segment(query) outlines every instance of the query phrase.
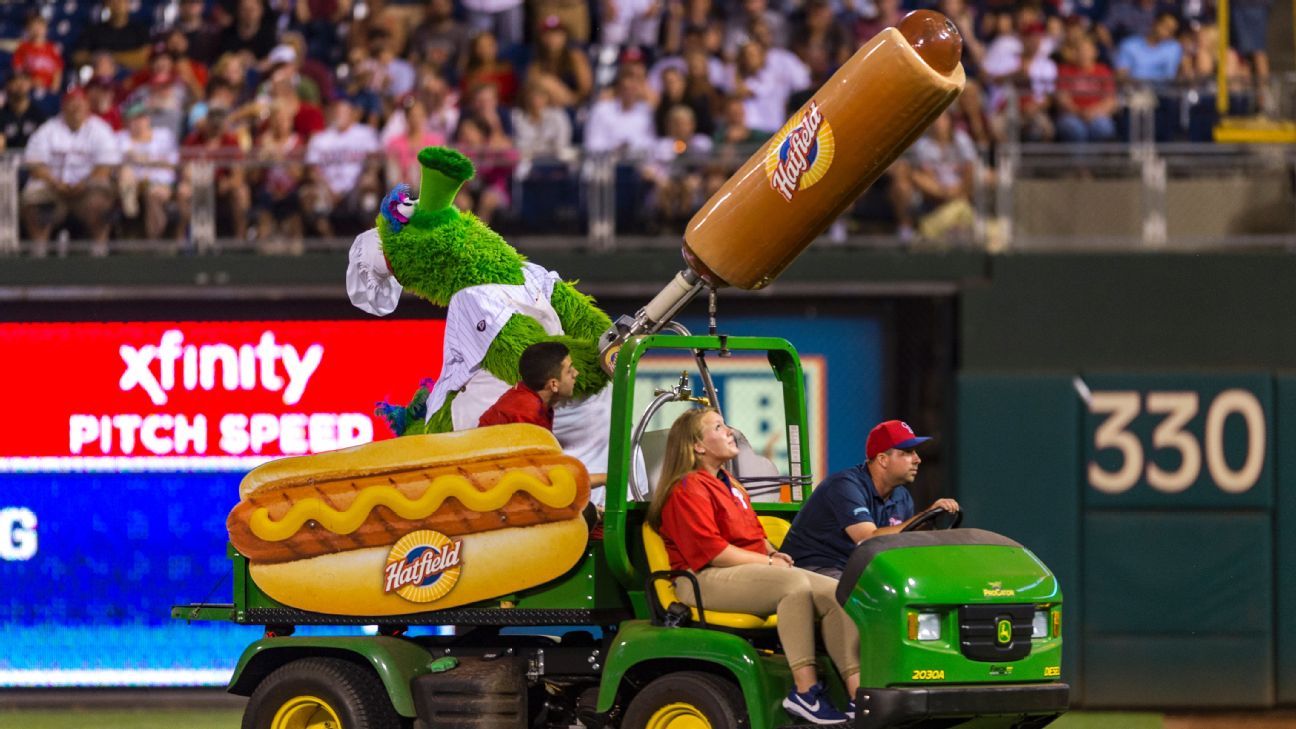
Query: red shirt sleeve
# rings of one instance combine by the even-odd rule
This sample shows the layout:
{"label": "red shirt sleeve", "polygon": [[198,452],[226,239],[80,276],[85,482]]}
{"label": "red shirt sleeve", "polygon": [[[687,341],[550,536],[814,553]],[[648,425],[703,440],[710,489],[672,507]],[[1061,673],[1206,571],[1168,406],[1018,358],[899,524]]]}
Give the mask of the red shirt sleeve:
{"label": "red shirt sleeve", "polygon": [[706,566],[731,543],[721,532],[716,516],[716,505],[695,472],[686,475],[680,484],[674,488],[663,507],[661,533],[671,560],[671,569],[686,569],[699,570]]}

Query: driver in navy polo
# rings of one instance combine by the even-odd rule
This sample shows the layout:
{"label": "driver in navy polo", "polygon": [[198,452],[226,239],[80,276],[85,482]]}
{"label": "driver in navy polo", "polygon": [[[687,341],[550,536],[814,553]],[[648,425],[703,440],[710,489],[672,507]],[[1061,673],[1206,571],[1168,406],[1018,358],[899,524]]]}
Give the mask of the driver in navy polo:
{"label": "driver in navy polo", "polygon": [[[816,486],[796,517],[780,550],[791,556],[798,567],[839,579],[849,557],[857,545],[877,535],[898,533],[915,518],[913,499],[906,486],[914,482],[921,460],[915,448],[931,438],[917,436],[907,423],[897,420],[888,420],[871,429],[866,442],[866,462],[831,475]],[[936,501],[930,509],[941,508],[956,513],[960,507],[954,499],[943,498]]]}

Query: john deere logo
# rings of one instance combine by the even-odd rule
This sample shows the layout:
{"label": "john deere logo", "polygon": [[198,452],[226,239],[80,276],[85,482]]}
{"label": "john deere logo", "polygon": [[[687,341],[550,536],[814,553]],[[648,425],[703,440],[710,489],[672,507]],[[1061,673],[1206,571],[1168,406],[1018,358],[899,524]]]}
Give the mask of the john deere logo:
{"label": "john deere logo", "polygon": [[1002,618],[997,621],[997,645],[1006,646],[1012,642],[1012,623],[1010,619]]}

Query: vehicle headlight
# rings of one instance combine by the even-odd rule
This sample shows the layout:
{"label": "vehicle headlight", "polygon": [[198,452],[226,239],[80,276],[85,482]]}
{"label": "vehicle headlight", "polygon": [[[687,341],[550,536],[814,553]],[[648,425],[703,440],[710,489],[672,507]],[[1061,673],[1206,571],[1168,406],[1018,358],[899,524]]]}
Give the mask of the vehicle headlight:
{"label": "vehicle headlight", "polygon": [[1049,612],[1046,610],[1036,610],[1033,615],[1032,628],[1032,639],[1048,638],[1049,628]]}
{"label": "vehicle headlight", "polygon": [[941,616],[936,613],[918,613],[917,639],[921,641],[928,641],[939,640],[941,636]]}

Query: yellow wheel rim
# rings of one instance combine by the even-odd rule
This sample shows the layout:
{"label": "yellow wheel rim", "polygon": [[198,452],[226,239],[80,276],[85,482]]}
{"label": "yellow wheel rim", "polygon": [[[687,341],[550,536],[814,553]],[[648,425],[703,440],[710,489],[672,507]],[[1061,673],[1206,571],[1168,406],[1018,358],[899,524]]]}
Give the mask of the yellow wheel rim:
{"label": "yellow wheel rim", "polygon": [[685,703],[671,703],[656,710],[647,721],[646,729],[711,729],[711,724],[703,713],[693,705]]}
{"label": "yellow wheel rim", "polygon": [[335,710],[325,700],[312,696],[296,696],[283,703],[275,714],[270,725],[270,729],[344,729]]}

